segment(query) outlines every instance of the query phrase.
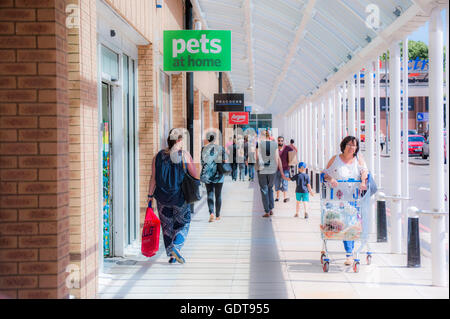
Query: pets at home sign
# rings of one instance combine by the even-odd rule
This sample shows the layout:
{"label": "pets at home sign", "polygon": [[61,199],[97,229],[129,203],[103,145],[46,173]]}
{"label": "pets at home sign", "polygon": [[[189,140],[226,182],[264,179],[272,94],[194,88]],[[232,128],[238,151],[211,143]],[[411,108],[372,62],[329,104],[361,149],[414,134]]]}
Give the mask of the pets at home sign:
{"label": "pets at home sign", "polygon": [[164,33],[164,71],[231,71],[231,31],[223,30],[166,30]]}

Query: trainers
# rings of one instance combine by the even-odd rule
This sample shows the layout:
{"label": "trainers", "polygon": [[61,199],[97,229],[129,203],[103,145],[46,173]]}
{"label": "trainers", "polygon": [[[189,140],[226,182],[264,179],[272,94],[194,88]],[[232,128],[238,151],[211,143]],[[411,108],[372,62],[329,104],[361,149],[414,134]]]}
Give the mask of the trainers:
{"label": "trainers", "polygon": [[221,217],[219,216],[215,218],[217,219],[215,220],[220,220]]}
{"label": "trainers", "polygon": [[284,203],[285,203],[289,201],[289,198],[285,198],[287,199],[284,199]]}
{"label": "trainers", "polygon": [[177,261],[182,264],[185,263],[185,260],[181,254],[174,248],[173,248],[171,253],[174,259],[175,257],[176,261]]}
{"label": "trainers", "polygon": [[305,212],[304,218],[307,219],[308,219],[309,215],[308,217],[308,213]]}
{"label": "trainers", "polygon": [[174,257],[170,257],[169,261],[167,262],[171,263],[169,264],[176,263],[176,259]]}
{"label": "trainers", "polygon": [[270,214],[269,213],[265,213],[265,214],[261,216],[264,218],[270,217]]}
{"label": "trainers", "polygon": [[276,197],[275,202],[278,202],[280,200],[277,198]]}
{"label": "trainers", "polygon": [[269,215],[273,215],[273,211],[271,209],[269,212]]}
{"label": "trainers", "polygon": [[297,213],[293,216],[295,217],[299,217],[299,215]]}

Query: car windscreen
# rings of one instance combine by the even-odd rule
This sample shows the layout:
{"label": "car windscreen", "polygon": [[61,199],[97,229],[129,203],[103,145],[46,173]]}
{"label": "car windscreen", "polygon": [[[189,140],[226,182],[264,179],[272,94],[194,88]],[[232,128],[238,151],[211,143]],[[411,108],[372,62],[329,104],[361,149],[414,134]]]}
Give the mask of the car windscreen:
{"label": "car windscreen", "polygon": [[410,136],[409,138],[408,136],[408,141],[411,142],[423,142],[426,140],[422,137],[418,136]]}

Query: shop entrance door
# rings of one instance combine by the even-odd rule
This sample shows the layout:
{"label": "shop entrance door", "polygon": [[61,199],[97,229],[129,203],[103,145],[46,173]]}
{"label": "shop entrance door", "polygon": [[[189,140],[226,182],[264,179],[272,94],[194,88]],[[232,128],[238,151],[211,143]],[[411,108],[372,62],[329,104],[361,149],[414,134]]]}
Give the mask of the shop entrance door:
{"label": "shop entrance door", "polygon": [[112,226],[113,199],[112,196],[112,160],[111,162],[112,154],[112,86],[102,81],[102,121],[101,125],[102,141],[102,193],[103,199],[102,203],[103,221],[103,250],[105,258],[113,255]]}

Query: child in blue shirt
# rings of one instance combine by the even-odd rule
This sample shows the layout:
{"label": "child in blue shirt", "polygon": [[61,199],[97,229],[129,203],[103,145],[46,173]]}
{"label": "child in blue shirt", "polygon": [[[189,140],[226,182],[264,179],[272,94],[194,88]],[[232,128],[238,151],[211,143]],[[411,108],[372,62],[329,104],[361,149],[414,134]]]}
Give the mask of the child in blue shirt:
{"label": "child in blue shirt", "polygon": [[309,175],[305,173],[306,169],[306,163],[300,162],[298,165],[299,173],[291,177],[291,180],[296,182],[296,213],[293,217],[299,217],[299,212],[301,203],[303,203],[304,214],[304,218],[307,219],[309,214],[307,213],[308,207],[307,203],[309,200],[309,194],[314,197],[314,193],[311,188],[310,183],[310,179]]}

